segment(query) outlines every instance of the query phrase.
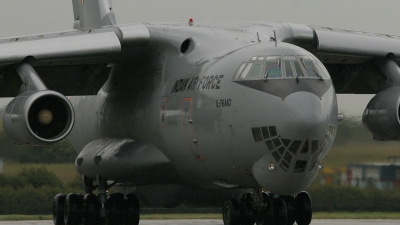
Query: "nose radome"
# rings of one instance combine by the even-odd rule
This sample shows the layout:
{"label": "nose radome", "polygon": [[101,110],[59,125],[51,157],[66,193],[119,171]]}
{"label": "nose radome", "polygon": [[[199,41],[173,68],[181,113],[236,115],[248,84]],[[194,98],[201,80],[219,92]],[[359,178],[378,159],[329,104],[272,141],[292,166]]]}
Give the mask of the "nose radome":
{"label": "nose radome", "polygon": [[283,99],[279,109],[274,109],[283,112],[277,115],[276,132],[276,136],[266,142],[269,151],[263,157],[253,164],[252,172],[255,178],[260,185],[267,190],[277,194],[288,195],[297,193],[305,189],[312,182],[316,175],[317,171],[317,165],[324,149],[328,148],[334,137],[334,124],[330,124],[332,113],[331,107],[332,101],[327,98],[321,99],[313,93],[307,92],[296,92]]}
{"label": "nose radome", "polygon": [[279,130],[279,134],[283,137],[290,139],[319,139],[325,135],[327,130],[329,126],[328,118],[330,113],[320,98],[314,94],[309,92],[297,92],[288,96],[284,101],[285,107],[284,105],[285,118],[281,118],[282,126]]}

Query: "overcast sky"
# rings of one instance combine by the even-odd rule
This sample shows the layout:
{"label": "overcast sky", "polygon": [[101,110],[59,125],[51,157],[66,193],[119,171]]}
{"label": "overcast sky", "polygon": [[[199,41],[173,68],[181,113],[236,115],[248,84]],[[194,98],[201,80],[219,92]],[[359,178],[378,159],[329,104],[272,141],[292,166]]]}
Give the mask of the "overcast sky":
{"label": "overcast sky", "polygon": [[[168,22],[187,21],[190,17],[197,21],[281,21],[359,30],[400,35],[400,28],[398,24],[400,1],[395,0],[274,0],[187,0],[115,0],[114,8],[117,14],[118,23],[149,22]],[[0,6],[0,36],[11,36],[47,32],[71,29],[73,20],[72,5],[71,0],[3,0]]]}
{"label": "overcast sky", "polygon": [[[208,21],[280,21],[365,31],[400,35],[399,14],[400,0],[274,0],[168,0],[115,0],[114,8],[117,14],[117,21],[121,24],[140,22],[185,22],[192,18],[195,22]],[[72,29],[73,19],[72,0],[3,0],[0,6],[0,37],[18,36],[31,34],[52,32]],[[341,110],[354,114],[362,114],[365,107],[371,97],[357,97],[345,95],[338,98]]]}

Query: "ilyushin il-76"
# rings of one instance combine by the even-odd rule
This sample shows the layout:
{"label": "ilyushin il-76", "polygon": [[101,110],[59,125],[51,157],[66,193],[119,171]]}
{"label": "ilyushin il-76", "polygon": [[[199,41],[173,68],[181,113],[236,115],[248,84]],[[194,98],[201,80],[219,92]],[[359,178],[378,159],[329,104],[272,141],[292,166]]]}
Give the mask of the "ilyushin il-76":
{"label": "ilyushin il-76", "polygon": [[[280,22],[197,23],[191,20],[181,23],[136,23],[128,25],[117,25],[111,0],[72,0],[75,20],[73,31],[0,39],[0,97],[15,97],[7,106],[3,119],[4,131],[19,145],[48,145],[66,138],[79,154],[75,161],[76,170],[82,177],[85,189],[81,193],[57,194],[54,199],[53,210],[54,224],[139,224],[139,206],[172,208],[185,204],[189,206],[222,206],[223,223],[227,225],[310,224],[312,219],[311,197],[305,190],[314,179],[335,139],[338,119],[337,93],[376,94],[366,107],[362,122],[377,140],[400,140],[399,114],[400,94],[400,37]],[[114,194],[106,193],[112,187]]]}

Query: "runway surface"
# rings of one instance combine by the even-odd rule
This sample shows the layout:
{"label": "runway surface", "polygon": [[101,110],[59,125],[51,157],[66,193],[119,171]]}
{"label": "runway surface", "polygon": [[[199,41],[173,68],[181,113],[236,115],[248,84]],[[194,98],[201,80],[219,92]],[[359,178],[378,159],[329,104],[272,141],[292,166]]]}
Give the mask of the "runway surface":
{"label": "runway surface", "polygon": [[[400,220],[339,220],[341,219],[335,220],[319,220],[317,219],[312,221],[311,225],[366,225],[364,224],[371,225],[387,225],[400,224]],[[141,220],[139,225],[162,225],[160,224],[167,225],[199,225],[203,224],[208,225],[223,225],[222,220]],[[0,221],[0,225],[53,225],[53,221]]]}

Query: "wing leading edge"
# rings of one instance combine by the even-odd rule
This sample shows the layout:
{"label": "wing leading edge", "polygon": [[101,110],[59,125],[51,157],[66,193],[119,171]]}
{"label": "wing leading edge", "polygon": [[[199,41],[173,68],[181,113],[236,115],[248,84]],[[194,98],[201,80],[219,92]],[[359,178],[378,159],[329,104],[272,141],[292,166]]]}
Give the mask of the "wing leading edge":
{"label": "wing leading edge", "polygon": [[[293,24],[282,24],[283,29],[280,29],[281,41],[291,43],[297,45],[310,51],[324,63],[332,77],[333,83],[337,93],[376,94],[389,87],[398,86],[398,81],[392,79],[394,70],[392,68],[388,73],[388,68],[381,66],[389,60],[398,65],[400,64],[400,37],[392,35],[387,35],[346,30]],[[400,74],[397,75],[400,79]]]}
{"label": "wing leading edge", "polygon": [[134,24],[127,26],[119,26],[97,29],[65,32],[23,37],[9,38],[0,40],[0,97],[15,97],[18,93],[19,87],[22,83],[12,66],[27,60],[37,70],[39,75],[48,87],[65,95],[92,95],[97,93],[107,78],[110,70],[107,65],[111,63],[123,62],[123,48],[129,48],[133,54],[136,49],[142,49],[148,47],[150,38],[150,33],[146,26],[139,24]]}

